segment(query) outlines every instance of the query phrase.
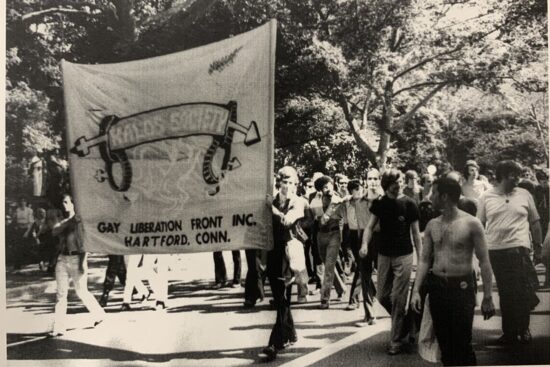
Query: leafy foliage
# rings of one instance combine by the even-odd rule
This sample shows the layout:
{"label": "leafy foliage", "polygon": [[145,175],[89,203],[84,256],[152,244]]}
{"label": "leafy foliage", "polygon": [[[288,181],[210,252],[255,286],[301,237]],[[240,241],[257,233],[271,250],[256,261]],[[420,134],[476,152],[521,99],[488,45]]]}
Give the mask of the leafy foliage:
{"label": "leafy foliage", "polygon": [[[60,59],[83,63],[101,63],[125,61],[180,51],[223,39],[250,30],[275,17],[278,21],[275,105],[276,117],[276,165],[294,164],[306,175],[318,170],[329,173],[344,172],[351,176],[360,176],[369,165],[384,166],[389,159],[394,166],[422,170],[425,165],[449,160],[458,168],[467,155],[491,165],[499,157],[512,157],[527,163],[542,162],[545,156],[542,140],[547,139],[548,119],[545,98],[547,91],[547,6],[544,0],[478,0],[458,1],[436,0],[322,0],[300,1],[266,0],[91,0],[84,2],[73,0],[8,0],[6,36],[7,96],[7,171],[17,176],[17,166],[37,148],[48,149],[64,145],[64,126]],[[480,105],[477,93],[494,95],[502,100],[495,110]]]}

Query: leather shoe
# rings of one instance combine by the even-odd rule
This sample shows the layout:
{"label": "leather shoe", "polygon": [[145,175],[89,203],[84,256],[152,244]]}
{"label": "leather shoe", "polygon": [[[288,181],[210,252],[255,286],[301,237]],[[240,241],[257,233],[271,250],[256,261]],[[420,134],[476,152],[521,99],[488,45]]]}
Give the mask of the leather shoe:
{"label": "leather shoe", "polygon": [[254,308],[255,306],[255,302],[254,302],[250,300],[245,300],[244,304],[244,308]]}
{"label": "leather shoe", "polygon": [[501,337],[497,339],[496,343],[500,345],[509,345],[517,343],[517,339],[515,339],[507,335],[502,335]]}
{"label": "leather shoe", "polygon": [[127,303],[123,303],[121,306],[120,311],[122,312],[126,311],[130,311],[131,309],[129,304]]}
{"label": "leather shoe", "polygon": [[266,359],[267,361],[271,361],[275,360],[278,352],[278,349],[273,346],[268,346],[262,350],[262,353],[266,355]]}
{"label": "leather shoe", "polygon": [[327,302],[321,302],[320,306],[318,307],[321,309],[329,309],[330,307],[329,303]]}
{"label": "leather shoe", "polygon": [[99,303],[100,306],[104,308],[105,307],[106,307],[108,300],[108,293],[103,293],[98,303]]}
{"label": "leather shoe", "polygon": [[400,346],[395,346],[395,345],[393,346],[389,346],[387,350],[387,354],[390,355],[396,355],[400,353],[401,351],[401,350]]}
{"label": "leather shoe", "polygon": [[345,310],[350,311],[355,310],[359,308],[359,304],[357,303],[351,303],[346,306]]}
{"label": "leather shoe", "polygon": [[521,335],[520,336],[520,340],[522,344],[527,344],[531,342],[532,341],[532,337],[529,330],[527,330]]}

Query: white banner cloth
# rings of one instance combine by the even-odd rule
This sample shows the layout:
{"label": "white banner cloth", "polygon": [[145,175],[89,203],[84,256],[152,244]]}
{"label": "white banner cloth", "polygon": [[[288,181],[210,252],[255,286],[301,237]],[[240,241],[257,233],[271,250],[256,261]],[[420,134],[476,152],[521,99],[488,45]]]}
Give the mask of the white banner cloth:
{"label": "white banner cloth", "polygon": [[71,181],[76,210],[82,220],[84,246],[87,251],[112,254],[200,252],[248,248],[267,249],[272,248],[271,212],[266,203],[266,194],[272,194],[274,102],[274,74],[276,21],[272,21],[247,33],[222,41],[186,51],[149,59],[114,64],[84,65],[62,62]]}

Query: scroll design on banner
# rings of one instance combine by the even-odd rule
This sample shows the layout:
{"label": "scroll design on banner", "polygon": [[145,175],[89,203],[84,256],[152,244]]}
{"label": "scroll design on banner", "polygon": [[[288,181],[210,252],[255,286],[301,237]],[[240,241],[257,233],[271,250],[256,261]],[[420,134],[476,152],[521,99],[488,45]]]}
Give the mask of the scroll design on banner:
{"label": "scroll design on banner", "polygon": [[[202,167],[202,175],[206,184],[217,186],[208,194],[213,195],[219,193],[219,184],[225,176],[226,172],[238,168],[241,164],[237,157],[231,157],[231,150],[235,131],[245,135],[244,143],[247,147],[261,141],[256,121],[251,121],[248,127],[242,125],[237,122],[237,102],[231,100],[228,104],[202,103],[190,103],[164,107],[139,113],[125,117],[110,115],[103,118],[99,126],[99,135],[89,139],[84,136],[78,137],[70,151],[80,157],[85,157],[90,154],[90,148],[98,146],[101,157],[105,163],[105,170],[99,170],[96,174],[100,183],[107,179],[111,188],[116,191],[123,192],[128,191],[132,183],[132,167],[125,150],[144,144],[170,139],[177,139],[185,137],[200,135],[210,135],[213,139],[205,155]],[[224,151],[221,167],[221,172],[217,175],[213,167],[215,155],[220,148]],[[113,164],[119,164],[122,172],[122,179],[117,182],[113,174]]]}

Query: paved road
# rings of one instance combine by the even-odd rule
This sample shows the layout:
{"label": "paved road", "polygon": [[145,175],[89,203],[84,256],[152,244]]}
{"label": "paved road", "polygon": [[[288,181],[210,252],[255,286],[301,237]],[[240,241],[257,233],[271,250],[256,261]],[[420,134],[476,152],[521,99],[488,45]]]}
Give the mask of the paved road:
{"label": "paved road", "polygon": [[[164,366],[229,366],[252,365],[262,362],[259,353],[266,344],[275,316],[266,299],[253,310],[242,309],[244,288],[211,290],[213,267],[211,254],[182,255],[172,264],[169,307],[164,313],[153,310],[154,302],[133,303],[134,311],[119,313],[123,289],[117,286],[111,296],[107,320],[94,330],[86,312],[71,292],[69,307],[70,324],[75,328],[60,338],[50,339],[43,336],[51,324],[55,292],[54,278],[42,276],[36,267],[28,267],[20,274],[7,273],[7,311],[6,318],[8,366],[148,366],[158,364]],[[389,318],[381,318],[375,326],[357,328],[354,323],[362,317],[362,310],[344,311],[344,302],[328,310],[319,310],[317,296],[308,303],[294,306],[293,312],[299,336],[298,343],[284,351],[272,365],[302,366],[306,365],[329,366],[351,366],[378,363],[391,366],[433,366],[413,352],[389,358],[384,352],[389,328]],[[543,291],[538,293],[542,302],[532,314],[533,344],[510,350],[491,345],[500,334],[500,319],[498,315],[489,321],[483,321],[476,315],[474,335],[479,364],[550,364],[550,292]],[[90,261],[89,280],[90,290],[99,298],[106,262],[106,258],[92,257]],[[231,254],[226,253],[226,266],[231,273]]]}

